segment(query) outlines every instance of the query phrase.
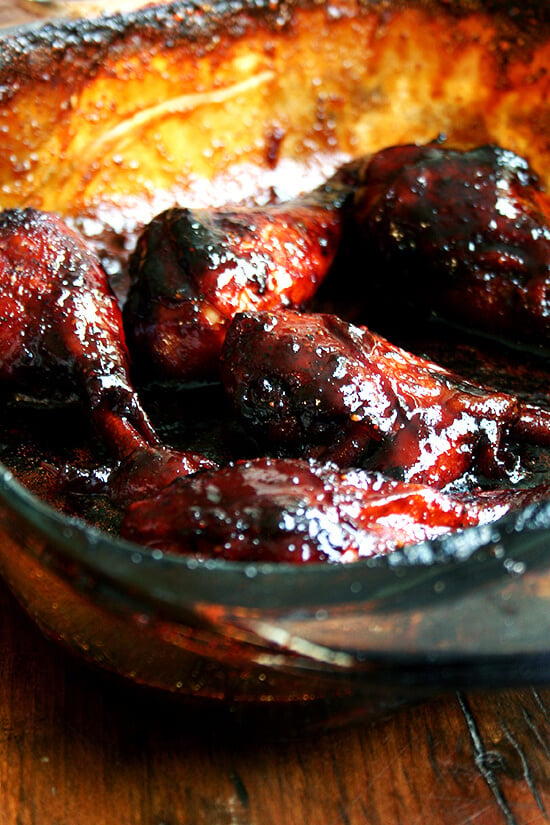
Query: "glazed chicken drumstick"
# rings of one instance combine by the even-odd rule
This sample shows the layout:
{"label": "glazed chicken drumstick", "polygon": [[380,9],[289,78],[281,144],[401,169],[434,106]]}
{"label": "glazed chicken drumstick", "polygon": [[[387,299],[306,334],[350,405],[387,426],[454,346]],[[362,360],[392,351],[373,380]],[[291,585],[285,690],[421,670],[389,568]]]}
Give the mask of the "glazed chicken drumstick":
{"label": "glazed chicken drumstick", "polygon": [[166,551],[237,560],[284,561],[298,563],[321,561],[349,561],[386,552],[400,545],[416,542],[477,523],[477,513],[442,493],[421,485],[406,484],[360,470],[340,471],[334,466],[294,459],[256,459],[174,482],[153,498],[130,505],[121,528],[122,537]]}
{"label": "glazed chicken drumstick", "polygon": [[520,491],[512,490],[489,492],[470,500],[454,497],[426,486],[388,479],[379,473],[356,469],[341,471],[333,465],[295,459],[262,459],[245,462],[179,479],[150,499],[130,504],[120,530],[125,538],[168,552],[237,561],[270,561],[298,563],[323,562],[351,562],[357,559],[385,554],[399,547],[435,538],[450,531],[492,521],[510,511],[544,499],[550,492],[548,487]]}
{"label": "glazed chicken drumstick", "polygon": [[367,162],[352,207],[352,221],[361,253],[355,257],[355,298],[366,307],[369,320],[381,312],[397,323],[432,311],[440,316],[476,330],[519,342],[550,342],[550,201],[527,161],[508,150],[489,145],[463,152],[436,145],[421,146],[403,145],[380,151]]}
{"label": "glazed chicken drumstick", "polygon": [[[147,466],[152,462],[156,473],[166,472],[168,478],[213,464],[198,456],[172,451],[162,446],[130,382],[128,357],[125,343],[120,309],[97,259],[88,249],[83,240],[57,216],[28,208],[24,210],[8,210],[0,214],[0,381],[4,387],[18,391],[75,392],[89,406],[91,418],[99,435],[119,460],[132,456],[139,459],[141,482],[150,471]],[[127,477],[126,495],[130,495],[130,476]]]}
{"label": "glazed chicken drumstick", "polygon": [[199,379],[217,374],[219,355],[228,324],[237,311],[286,307],[301,308],[312,298],[334,259],[342,231],[343,207],[355,184],[361,163],[344,165],[334,177],[312,192],[285,203],[265,206],[206,209],[173,208],[159,215],[146,227],[130,260],[131,285],[125,309],[125,327],[130,348],[139,364],[151,364],[156,375],[179,379]]}
{"label": "glazed chicken drumstick", "polygon": [[288,311],[237,314],[228,332],[222,357],[222,377],[228,393],[245,420],[271,444],[335,462],[342,466],[360,464],[409,482],[424,483],[441,489],[469,473],[491,478],[516,476],[517,464],[509,443],[525,441],[550,446],[550,412],[519,401],[516,397],[491,390],[465,380],[438,365],[400,349],[364,327],[353,326],[332,315],[304,315]]}

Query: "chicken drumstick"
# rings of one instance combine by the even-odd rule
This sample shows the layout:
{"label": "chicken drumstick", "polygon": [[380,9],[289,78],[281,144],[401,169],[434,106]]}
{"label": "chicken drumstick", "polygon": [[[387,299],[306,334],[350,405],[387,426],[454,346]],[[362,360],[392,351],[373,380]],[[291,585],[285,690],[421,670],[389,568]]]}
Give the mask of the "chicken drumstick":
{"label": "chicken drumstick", "polygon": [[151,490],[151,482],[144,483],[148,464],[153,461],[157,473],[164,473],[165,483],[176,475],[192,472],[204,466],[212,466],[212,462],[190,453],[178,453],[162,446],[130,382],[128,356],[125,343],[120,309],[97,259],[88,249],[83,240],[56,215],[28,208],[23,210],[8,210],[0,214],[0,383],[10,389],[29,392],[76,391],[81,399],[89,405],[91,417],[97,431],[117,459],[128,459],[137,472],[125,475],[125,495],[130,498],[133,483],[142,491]]}
{"label": "chicken drumstick", "polygon": [[156,375],[178,379],[200,379],[217,375],[219,356],[228,325],[236,311],[285,307],[301,308],[312,298],[335,257],[342,230],[343,206],[353,190],[362,163],[344,165],[334,177],[314,191],[288,202],[268,206],[201,209],[173,208],[159,215],[144,229],[130,263],[131,286],[125,309],[125,326],[130,347],[139,363],[152,365]]}
{"label": "chicken drumstick", "polygon": [[263,434],[270,443],[349,466],[358,462],[409,482],[424,483],[441,488],[471,472],[488,477],[516,476],[517,463],[506,442],[517,440],[550,446],[550,411],[521,402],[515,397],[468,382],[441,366],[411,354],[362,327],[355,326],[330,315],[304,315],[289,311],[237,314],[227,334],[222,359],[222,379],[238,410],[254,429]]}
{"label": "chicken drumstick", "polygon": [[522,491],[506,490],[484,493],[482,497],[469,500],[451,496],[424,485],[407,483],[387,478],[379,473],[356,469],[342,471],[333,465],[295,459],[257,459],[179,479],[150,499],[130,504],[122,525],[122,534],[125,538],[168,552],[237,561],[270,561],[298,563],[325,562],[346,562],[387,553],[401,546],[435,538],[451,531],[494,520],[509,511],[543,499],[549,495],[548,487]]}

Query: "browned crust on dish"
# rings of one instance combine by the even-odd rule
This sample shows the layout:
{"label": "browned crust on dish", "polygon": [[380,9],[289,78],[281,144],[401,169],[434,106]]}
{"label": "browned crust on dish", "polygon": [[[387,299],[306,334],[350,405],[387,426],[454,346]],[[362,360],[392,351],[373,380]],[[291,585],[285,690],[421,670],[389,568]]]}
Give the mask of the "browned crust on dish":
{"label": "browned crust on dish", "polygon": [[456,146],[496,141],[527,157],[544,176],[550,155],[548,94],[550,54],[542,4],[529,4],[510,11],[504,2],[359,2],[355,1],[272,3],[262,1],[207,4],[183,2],[85,21],[59,22],[13,34],[3,42],[0,60],[0,128],[3,150],[0,160],[0,207],[35,206],[68,215],[94,214],[107,203],[126,210],[129,199],[137,199],[144,220],[153,216],[161,192],[165,204],[185,192],[194,204],[212,202],[214,181],[229,178],[232,184],[218,191],[217,200],[254,195],[262,185],[242,170],[278,170],[286,163],[306,171],[317,164],[325,175],[341,159],[400,142],[425,142],[444,132]]}

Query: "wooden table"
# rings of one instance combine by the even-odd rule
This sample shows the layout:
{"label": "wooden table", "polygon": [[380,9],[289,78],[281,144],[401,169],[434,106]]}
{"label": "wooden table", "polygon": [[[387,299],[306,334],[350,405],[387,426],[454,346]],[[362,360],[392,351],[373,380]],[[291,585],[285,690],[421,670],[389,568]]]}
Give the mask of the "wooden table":
{"label": "wooden table", "polygon": [[[398,712],[389,720],[337,729],[298,732],[287,722],[264,728],[249,713],[188,707],[88,668],[42,637],[0,582],[0,825],[283,825],[536,825],[550,821],[550,689],[508,691],[495,695],[455,695]],[[0,24],[30,20],[32,15],[14,8],[14,0],[0,0]]]}
{"label": "wooden table", "polygon": [[527,689],[488,696],[474,695],[452,696],[397,713],[387,721],[307,733],[286,725],[255,728],[256,716],[205,709],[197,709],[135,687],[80,663],[43,637],[0,584],[0,825],[281,825],[536,825],[550,821],[550,690]]}

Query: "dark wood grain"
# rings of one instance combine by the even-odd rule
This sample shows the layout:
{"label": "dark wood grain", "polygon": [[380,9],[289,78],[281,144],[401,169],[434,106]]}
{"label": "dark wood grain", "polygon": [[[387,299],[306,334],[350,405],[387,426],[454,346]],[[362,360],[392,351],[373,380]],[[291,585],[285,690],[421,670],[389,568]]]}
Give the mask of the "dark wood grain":
{"label": "dark wood grain", "polygon": [[[131,686],[75,660],[42,636],[0,583],[0,825],[312,825],[541,825],[550,821],[550,688],[452,696],[404,710],[385,721],[314,732],[298,728],[291,712],[265,715],[222,708],[199,708]],[[16,9],[13,0],[0,0],[0,25],[30,19],[29,13]]]}

